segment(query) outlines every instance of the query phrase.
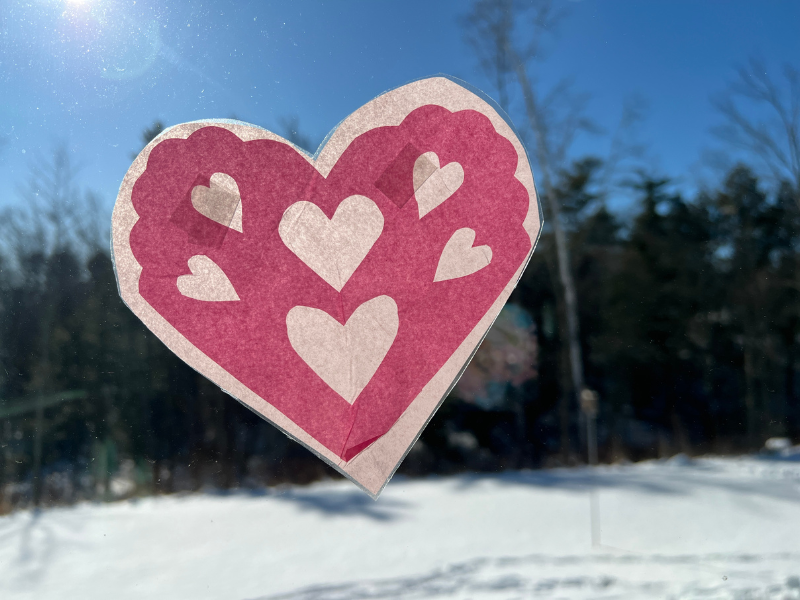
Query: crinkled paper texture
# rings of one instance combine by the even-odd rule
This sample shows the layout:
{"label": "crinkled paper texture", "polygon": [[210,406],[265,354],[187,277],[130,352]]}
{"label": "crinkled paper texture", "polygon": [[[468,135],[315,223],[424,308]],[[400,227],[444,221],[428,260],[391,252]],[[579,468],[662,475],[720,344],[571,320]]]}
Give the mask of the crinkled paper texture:
{"label": "crinkled paper texture", "polygon": [[311,450],[376,497],[464,369],[522,274],[541,230],[541,213],[526,152],[508,122],[486,100],[449,78],[437,77],[417,81],[379,96],[345,119],[311,157],[279,136],[261,128],[234,121],[206,121],[181,124],[164,131],[140,153],[124,178],[113,213],[112,248],[121,297],[140,319],[182,360]]}

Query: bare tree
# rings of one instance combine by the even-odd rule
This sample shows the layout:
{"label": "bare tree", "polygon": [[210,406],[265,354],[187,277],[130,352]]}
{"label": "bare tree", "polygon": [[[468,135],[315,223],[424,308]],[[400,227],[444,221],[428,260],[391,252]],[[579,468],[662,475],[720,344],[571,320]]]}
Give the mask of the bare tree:
{"label": "bare tree", "polygon": [[[568,241],[562,217],[562,209],[555,187],[556,176],[565,167],[567,154],[578,132],[594,129],[582,115],[586,97],[573,95],[568,83],[562,82],[545,94],[531,73],[536,63],[544,57],[541,40],[545,39],[561,17],[549,0],[522,2],[511,0],[478,0],[464,20],[468,41],[475,51],[484,72],[496,85],[501,105],[508,112],[511,89],[517,89],[522,95],[530,140],[539,177],[537,188],[545,203],[555,240],[558,274],[562,290],[563,311],[566,322],[566,340],[568,345],[572,395],[576,400],[584,386],[584,374],[578,322],[578,301],[570,264]],[[562,453],[569,451],[567,395],[563,395],[561,409]]]}
{"label": "bare tree", "polygon": [[11,256],[18,258],[26,253],[37,252],[46,258],[69,247],[78,257],[88,258],[92,253],[106,249],[108,236],[105,216],[100,198],[92,192],[81,193],[76,181],[79,169],[75,165],[66,146],[60,144],[54,148],[51,157],[36,156],[31,162],[29,176],[17,190],[22,203],[5,209],[2,221],[3,233],[1,249]]}
{"label": "bare tree", "polygon": [[65,146],[57,146],[49,159],[39,156],[31,162],[29,179],[18,190],[23,205],[7,208],[3,213],[0,228],[2,244],[0,251],[14,259],[18,276],[34,278],[33,284],[40,312],[38,339],[38,359],[32,387],[36,397],[33,448],[33,501],[35,506],[39,505],[43,492],[42,469],[42,450],[44,430],[44,411],[43,400],[46,394],[53,392],[53,368],[51,362],[51,340],[57,306],[62,292],[56,280],[59,275],[55,271],[58,255],[68,252],[85,259],[102,248],[102,229],[99,202],[96,196],[81,194],[76,183],[76,169]]}
{"label": "bare tree", "polygon": [[736,77],[725,93],[711,101],[724,119],[724,125],[716,129],[717,135],[725,141],[757,158],[776,182],[791,184],[796,200],[800,206],[800,71],[789,65],[783,67],[783,85],[772,76],[763,62],[752,58],[747,64],[737,69]]}

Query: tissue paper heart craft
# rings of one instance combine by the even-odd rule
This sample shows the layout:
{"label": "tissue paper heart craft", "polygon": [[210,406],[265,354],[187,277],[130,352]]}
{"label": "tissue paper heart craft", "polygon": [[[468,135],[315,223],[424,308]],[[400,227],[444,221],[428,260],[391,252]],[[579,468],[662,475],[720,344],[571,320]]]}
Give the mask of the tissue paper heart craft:
{"label": "tissue paper heart craft", "polygon": [[464,172],[462,166],[456,162],[449,163],[440,169],[438,156],[433,152],[426,152],[415,161],[413,176],[414,187],[420,218],[441,204],[457,191],[464,180]]}
{"label": "tissue paper heart craft", "polygon": [[381,211],[370,199],[363,196],[347,197],[337,208],[330,221],[314,203],[303,201],[297,202],[289,207],[284,213],[279,226],[279,234],[284,243],[303,262],[336,290],[340,291],[368,253],[383,229],[383,217]]}
{"label": "tissue paper heart craft", "polygon": [[193,188],[191,194],[192,204],[197,211],[210,219],[227,226],[241,233],[242,227],[241,197],[239,193],[238,186],[233,178],[224,173],[214,173],[210,178],[209,187],[198,185]]}
{"label": "tissue paper heart craft", "polygon": [[238,301],[239,299],[230,281],[222,270],[208,256],[198,255],[191,257],[188,261],[188,266],[191,271],[191,275],[182,275],[177,278],[177,288],[183,296],[209,302]]}
{"label": "tissue paper heart craft", "polygon": [[488,100],[448,77],[420,80],[379,96],[345,119],[312,157],[272,132],[237,121],[202,121],[170,127],[147,146],[131,166],[120,188],[112,221],[112,247],[120,292],[127,305],[173,352],[241,402],[282,429],[376,497],[465,368],[520,277],[538,239],[542,218],[526,152],[511,126]]}
{"label": "tissue paper heart craft", "polygon": [[395,339],[399,324],[397,306],[389,296],[381,296],[366,302],[357,308],[343,325],[323,310],[302,306],[292,307],[287,316],[287,332],[291,344],[297,353],[319,377],[351,405],[375,373]]}
{"label": "tissue paper heart craft", "polygon": [[443,249],[434,278],[434,282],[443,281],[468,276],[489,265],[492,257],[492,252],[489,246],[472,247],[477,233],[473,229],[464,228],[456,231],[452,236]]}

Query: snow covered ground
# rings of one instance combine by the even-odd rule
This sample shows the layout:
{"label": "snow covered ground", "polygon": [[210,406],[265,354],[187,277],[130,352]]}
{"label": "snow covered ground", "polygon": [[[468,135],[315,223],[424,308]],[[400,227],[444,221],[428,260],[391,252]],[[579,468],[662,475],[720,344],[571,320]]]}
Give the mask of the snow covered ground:
{"label": "snow covered ground", "polygon": [[[380,598],[462,598],[466,599],[549,598],[800,599],[800,453],[767,460],[762,457],[675,459],[622,466],[392,481],[376,503],[348,482],[329,482],[301,488],[274,489],[259,493],[199,494],[52,509],[38,514],[23,511],[0,519],[0,599],[111,599],[144,598],[334,600]],[[590,510],[592,488],[598,503],[600,544],[592,545]]]}

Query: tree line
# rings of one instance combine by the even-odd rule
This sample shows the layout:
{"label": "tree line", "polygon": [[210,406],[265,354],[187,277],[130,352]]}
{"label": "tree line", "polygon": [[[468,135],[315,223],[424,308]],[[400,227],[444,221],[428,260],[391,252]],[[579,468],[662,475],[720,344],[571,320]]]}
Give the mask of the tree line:
{"label": "tree line", "polygon": [[[730,89],[714,101],[724,124],[718,133],[729,151],[744,150],[745,161],[732,165],[719,182],[687,197],[669,180],[637,167],[628,133],[637,116],[634,108],[625,109],[605,155],[574,159],[573,140],[595,127],[584,118],[582,98],[565,85],[543,90],[536,75],[542,44],[558,19],[547,1],[477,0],[463,20],[465,34],[501,106],[511,114],[530,153],[545,216],[545,228],[532,259],[516,290],[460,381],[405,460],[399,472],[410,475],[578,464],[587,461],[585,415],[578,406],[582,390],[598,394],[597,437],[601,461],[640,460],[678,453],[741,452],[759,448],[769,436],[800,437],[799,313],[800,267],[800,76],[788,67],[781,88],[757,62],[741,68]],[[23,505],[174,491],[308,482],[337,473],[177,359],[120,301],[108,248],[107,220],[97,198],[78,189],[68,151],[62,148],[32,164],[30,177],[20,189],[22,202],[0,214],[0,512]],[[283,136],[302,148],[311,145],[295,118],[282,121]],[[769,122],[751,119],[748,102],[774,117]],[[164,128],[158,121],[142,133],[145,144]],[[626,212],[609,209],[626,197]]]}
{"label": "tree line", "polygon": [[[599,441],[601,460],[642,459],[675,453],[728,452],[758,448],[768,436],[800,436],[799,338],[800,213],[789,183],[770,193],[747,166],[736,166],[718,187],[688,200],[672,189],[668,180],[643,176],[632,184],[638,209],[635,218],[624,220],[607,208],[607,200],[595,193],[603,162],[589,157],[560,172],[552,193],[558,194],[580,308],[580,342],[587,385],[600,394]],[[7,212],[0,258],[0,483],[6,508],[40,499],[69,500],[177,490],[310,481],[335,474],[328,467],[177,359],[120,301],[109,253],[99,239],[68,224],[91,210],[84,196],[70,192],[67,155],[60,153],[34,176],[35,200],[27,212]],[[465,375],[400,468],[409,475],[578,463],[585,459],[581,412],[570,398],[569,345],[563,333],[556,245],[552,229],[547,229],[510,303]]]}

